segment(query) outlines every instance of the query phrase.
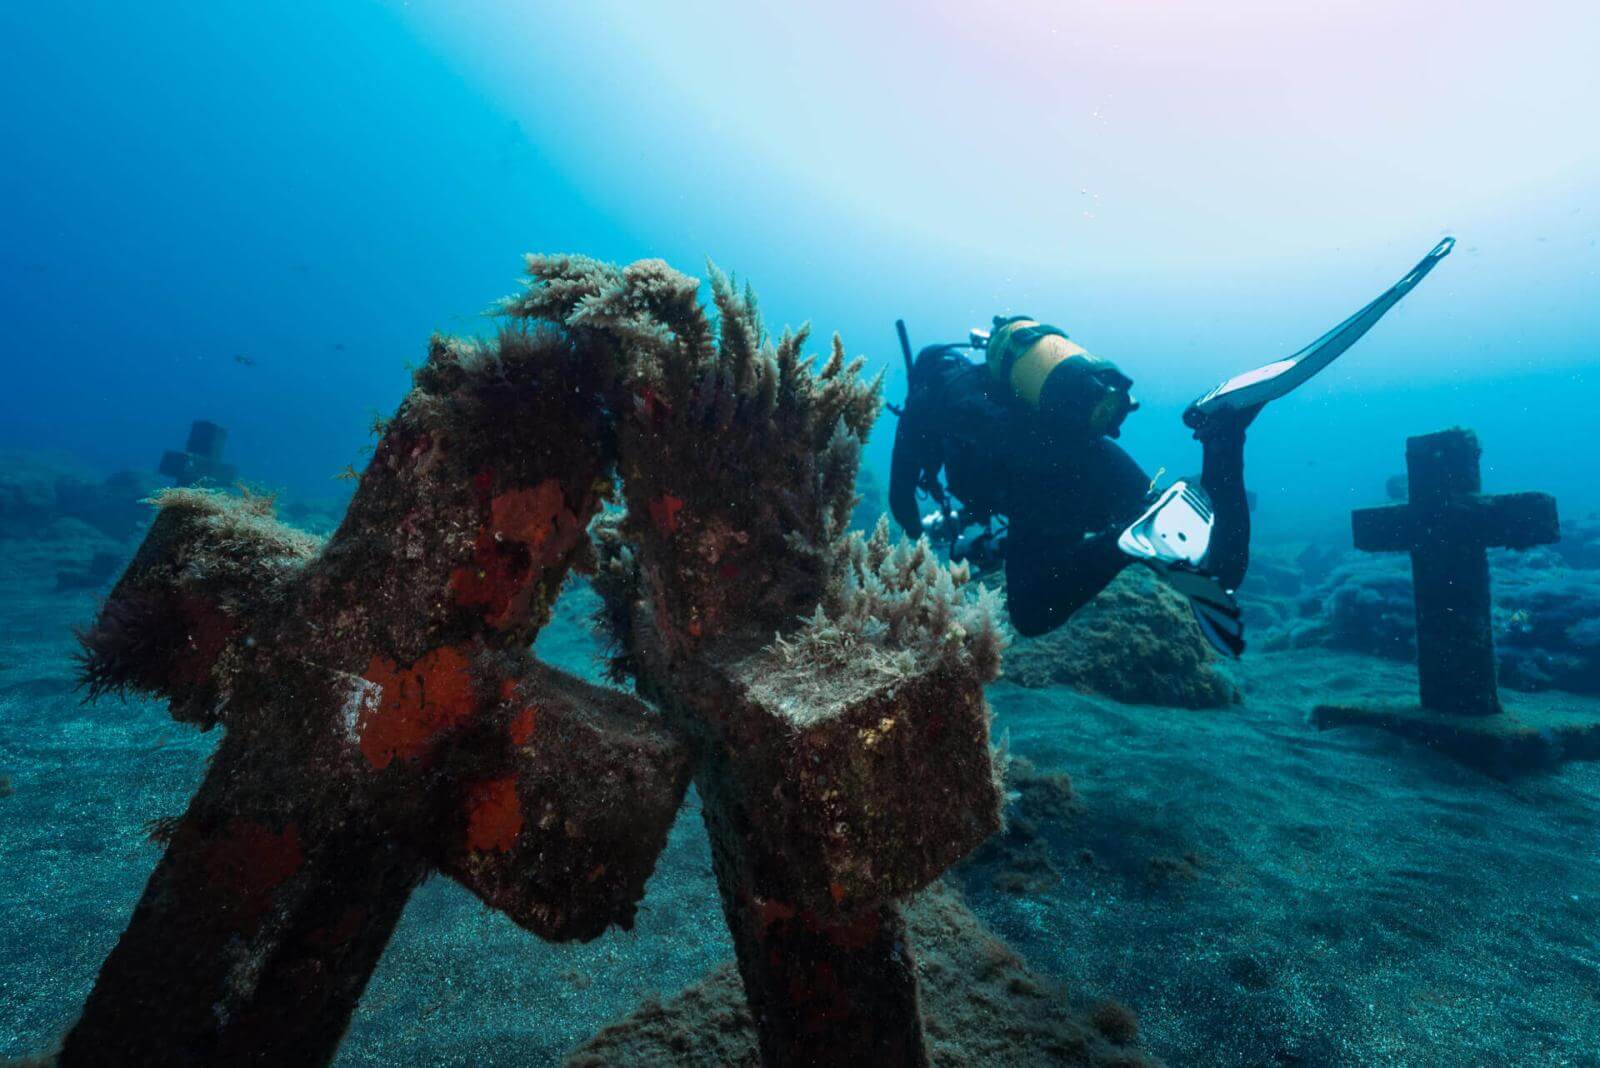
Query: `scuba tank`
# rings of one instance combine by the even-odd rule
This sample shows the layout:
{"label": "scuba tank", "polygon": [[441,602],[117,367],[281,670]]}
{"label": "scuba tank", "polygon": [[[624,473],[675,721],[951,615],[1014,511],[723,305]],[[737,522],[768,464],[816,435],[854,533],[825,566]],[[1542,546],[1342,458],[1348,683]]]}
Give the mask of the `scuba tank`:
{"label": "scuba tank", "polygon": [[1139,406],[1130,393],[1132,382],[1112,361],[1091,354],[1070,340],[1062,330],[1024,316],[995,318],[992,332],[972,331],[972,344],[986,350],[986,362],[996,389],[1051,422],[1087,436],[1118,437],[1123,420]]}

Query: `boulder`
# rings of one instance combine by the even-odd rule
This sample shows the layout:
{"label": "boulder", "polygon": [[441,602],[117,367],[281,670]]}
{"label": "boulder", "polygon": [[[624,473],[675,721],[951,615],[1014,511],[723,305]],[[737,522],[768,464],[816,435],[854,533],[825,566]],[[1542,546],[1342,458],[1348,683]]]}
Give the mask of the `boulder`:
{"label": "boulder", "polygon": [[[954,890],[939,882],[906,906],[908,938],[918,974],[930,1064],[938,1066],[1018,1065],[1119,1066],[1131,1068],[1159,1063],[1140,1049],[1136,1017],[1124,1006],[1110,1000],[1090,1007],[1074,1001],[1057,985],[1037,975],[969,910]],[[732,962],[712,971],[703,981],[664,1001],[653,999],[582,1044],[567,1060],[567,1068],[604,1068],[639,1065],[758,1065],[755,1030]]]}
{"label": "boulder", "polygon": [[1003,658],[1004,678],[1030,688],[1059,685],[1125,702],[1197,709],[1223,707],[1239,702],[1240,693],[1203,637],[1184,598],[1143,567],[1126,569],[1108,588],[1055,631],[1039,637],[1015,640]]}

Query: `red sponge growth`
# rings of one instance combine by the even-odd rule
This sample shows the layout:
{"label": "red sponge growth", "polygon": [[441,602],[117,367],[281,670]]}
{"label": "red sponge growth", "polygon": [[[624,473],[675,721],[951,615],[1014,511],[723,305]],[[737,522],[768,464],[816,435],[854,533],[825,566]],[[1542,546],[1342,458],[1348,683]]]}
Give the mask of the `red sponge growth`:
{"label": "red sponge growth", "polygon": [[502,629],[518,622],[525,613],[540,571],[561,563],[583,535],[583,525],[567,505],[561,483],[549,478],[535,487],[507,491],[491,499],[489,521],[477,534],[471,563],[454,571],[450,581],[458,604],[482,608],[489,625]]}
{"label": "red sponge growth", "polygon": [[466,844],[469,850],[508,852],[513,848],[524,822],[514,776],[479,782],[469,788],[467,796],[468,822],[466,832]]}
{"label": "red sponge growth", "polygon": [[678,516],[684,506],[683,500],[669,493],[649,502],[648,509],[652,522],[663,537],[669,537],[677,531],[679,524]]}
{"label": "red sponge growth", "polygon": [[383,656],[373,656],[364,677],[381,689],[379,701],[365,705],[358,719],[356,729],[362,754],[375,769],[386,768],[395,758],[413,759],[423,754],[436,735],[467,718],[477,706],[466,655],[456,647],[446,646],[430,651],[412,665],[402,668]]}
{"label": "red sponge growth", "polygon": [[508,736],[513,745],[520,747],[526,744],[533,734],[537,723],[538,710],[536,706],[530,706],[520,711],[508,726]]}
{"label": "red sponge growth", "polygon": [[574,546],[582,532],[577,517],[567,508],[561,484],[556,479],[547,479],[534,488],[510,491],[495,497],[491,503],[491,522],[493,531],[498,538],[521,542],[525,545],[536,562],[543,564],[555,562]]}
{"label": "red sponge growth", "polygon": [[213,889],[232,898],[240,930],[252,931],[271,907],[273,892],[303,866],[304,859],[296,826],[292,823],[277,833],[261,823],[242,817],[235,817],[228,822],[225,834],[211,843],[205,859],[208,882]]}

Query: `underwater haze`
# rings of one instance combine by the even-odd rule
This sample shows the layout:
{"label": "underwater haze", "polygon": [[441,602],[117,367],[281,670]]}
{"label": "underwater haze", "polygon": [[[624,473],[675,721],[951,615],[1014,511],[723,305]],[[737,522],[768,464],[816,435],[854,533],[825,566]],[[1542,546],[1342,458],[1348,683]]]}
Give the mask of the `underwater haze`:
{"label": "underwater haze", "polygon": [[[898,405],[908,388],[895,320],[918,349],[1020,313],[1055,325],[1132,376],[1137,401],[1119,443],[1162,482],[1201,469],[1184,407],[1223,378],[1297,351],[1381,293],[1446,236],[1455,250],[1349,352],[1249,428],[1255,564],[1240,593],[1251,651],[1223,663],[1148,590],[1105,601],[1056,635],[1017,643],[988,699],[1016,765],[1007,828],[944,879],[1015,966],[1102,1022],[1098,1042],[1173,1065],[1600,1064],[1600,763],[1574,762],[1524,778],[1493,777],[1378,730],[1314,731],[1312,706],[1416,699],[1418,641],[1408,557],[1355,551],[1350,511],[1390,502],[1410,437],[1461,426],[1477,432],[1486,493],[1547,492],[1559,503],[1561,542],[1492,554],[1494,659],[1509,708],[1600,718],[1600,6],[1591,1],[1153,0],[705,3],[183,0],[149,3],[0,3],[0,319],[5,325],[0,423],[0,1060],[44,1054],[71,1025],[162,852],[146,833],[187,804],[217,743],[143,698],[81,703],[73,628],[88,624],[144,536],[158,463],[202,419],[227,428],[225,460],[294,522],[328,535],[435,334],[494,336],[499,299],[522,291],[525,253],[576,253],[619,264],[655,257],[702,279],[712,263],[754,287],[769,326],[811,324],[818,353],[836,331]],[[339,1064],[615,1063],[582,1044],[643,1004],[697,1029],[678,992],[734,959],[694,802],[674,826],[634,931],[575,947],[543,944],[442,879],[417,893],[356,1017]],[[536,648],[550,663],[602,682],[590,587],[573,583]],[[861,526],[884,509],[897,416],[885,411],[864,448]],[[943,1036],[934,1063],[986,1063]],[[1137,1039],[1103,1022],[1107,1004],[1131,1008]]]}
{"label": "underwater haze", "polygon": [[429,330],[487,330],[477,315],[514,286],[522,251],[575,250],[621,262],[654,255],[694,271],[709,257],[759,286],[771,321],[814,324],[890,371],[889,398],[903,390],[892,320],[906,318],[915,344],[957,339],[995,314],[1034,313],[1130,371],[1145,407],[1127,429],[1134,453],[1177,472],[1193,461],[1174,411],[1225,375],[1295,350],[1382,290],[1444,234],[1462,243],[1446,266],[1282,417],[1262,421],[1253,472],[1278,512],[1337,512],[1373,493],[1371,476],[1395,467],[1404,434],[1459,422],[1478,428],[1489,450],[1489,480],[1595,500],[1578,458],[1600,443],[1593,430],[1600,142],[1586,131],[1597,100],[1600,16],[1590,4],[1328,3],[1310,11],[1255,0],[1226,4],[805,5],[308,4],[8,5],[1,15],[6,54],[3,286],[11,368],[0,414],[6,444],[69,449],[111,466],[169,447],[194,416],[228,425],[235,455],[259,481],[317,492],[364,444],[357,414],[390,409]]}

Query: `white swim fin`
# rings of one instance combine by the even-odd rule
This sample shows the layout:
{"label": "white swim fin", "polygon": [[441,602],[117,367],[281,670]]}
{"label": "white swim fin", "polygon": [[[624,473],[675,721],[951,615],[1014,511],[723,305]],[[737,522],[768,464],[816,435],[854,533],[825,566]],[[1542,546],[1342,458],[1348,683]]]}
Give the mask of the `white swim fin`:
{"label": "white swim fin", "polygon": [[1198,568],[1209,550],[1213,519],[1213,509],[1208,495],[1201,486],[1180,479],[1170,486],[1119,536],[1118,547],[1125,553],[1142,562],[1157,565],[1183,564]]}
{"label": "white swim fin", "polygon": [[1284,396],[1309,380],[1345,352],[1421,281],[1454,248],[1455,238],[1446,237],[1399,281],[1382,295],[1298,352],[1288,357],[1229,378],[1193,402],[1184,413],[1183,421],[1197,430],[1209,419],[1225,411],[1252,408]]}
{"label": "white swim fin", "polygon": [[1181,479],[1167,488],[1117,539],[1120,551],[1151,567],[1188,600],[1202,634],[1212,646],[1224,655],[1236,659],[1245,649],[1241,612],[1233,591],[1225,589],[1217,579],[1201,569],[1209,548],[1213,524],[1213,508],[1204,488]]}

